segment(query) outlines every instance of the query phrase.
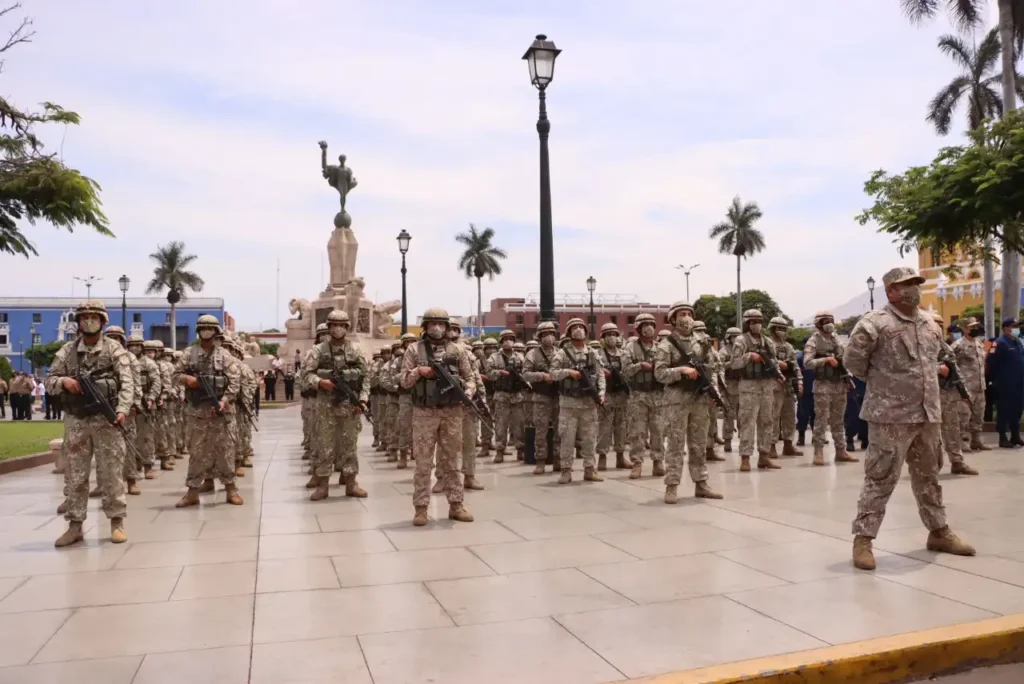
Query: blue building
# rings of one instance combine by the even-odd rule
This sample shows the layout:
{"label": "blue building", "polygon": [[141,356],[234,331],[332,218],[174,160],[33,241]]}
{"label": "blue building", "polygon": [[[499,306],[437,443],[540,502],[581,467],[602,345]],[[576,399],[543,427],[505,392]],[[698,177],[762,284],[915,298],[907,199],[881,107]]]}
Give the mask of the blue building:
{"label": "blue building", "polygon": [[[28,297],[0,298],[0,356],[6,356],[15,370],[30,370],[30,365],[22,354],[32,346],[51,343],[58,340],[67,341],[75,336],[77,328],[72,320],[75,308],[82,300],[70,298]],[[124,327],[128,335],[138,334],[147,339],[157,339],[170,347],[170,306],[164,297],[130,297],[126,302]],[[195,337],[195,322],[201,314],[214,314],[226,329],[233,330],[233,318],[225,314],[223,298],[189,298],[178,303],[176,309],[177,337],[176,342],[179,349],[186,347]],[[112,325],[122,325],[122,300],[118,298],[103,298]]]}

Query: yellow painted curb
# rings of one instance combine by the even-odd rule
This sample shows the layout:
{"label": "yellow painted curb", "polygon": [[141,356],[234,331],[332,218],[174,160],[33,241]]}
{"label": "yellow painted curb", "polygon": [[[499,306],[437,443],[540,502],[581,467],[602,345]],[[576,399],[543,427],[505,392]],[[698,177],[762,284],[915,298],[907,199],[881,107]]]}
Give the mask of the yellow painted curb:
{"label": "yellow painted curb", "polygon": [[812,650],[630,680],[631,684],[830,684],[839,682],[862,684],[889,684],[981,666],[1024,661],[1024,613],[1010,616]]}

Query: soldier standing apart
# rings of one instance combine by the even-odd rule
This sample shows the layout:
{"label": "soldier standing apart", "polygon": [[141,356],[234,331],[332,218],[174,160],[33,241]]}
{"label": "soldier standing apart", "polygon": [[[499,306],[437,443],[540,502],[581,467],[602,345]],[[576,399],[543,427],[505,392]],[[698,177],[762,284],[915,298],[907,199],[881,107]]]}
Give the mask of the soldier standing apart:
{"label": "soldier standing apart", "polygon": [[975,550],[956,536],[947,525],[941,486],[937,478],[940,459],[940,411],[938,359],[941,351],[941,330],[920,307],[920,286],[925,280],[912,268],[896,267],[882,277],[888,303],[883,309],[867,312],[855,326],[843,357],[844,366],[855,376],[865,380],[867,387],[860,417],[869,423],[870,440],[864,466],[865,476],[852,529],[854,535],[853,560],[855,567],[865,570],[875,569],[872,543],[883,521],[886,505],[899,480],[905,461],[909,467],[912,489],[922,521],[928,530],[927,550],[961,555],[975,555]]}
{"label": "soldier standing apart", "polygon": [[510,330],[504,330],[499,334],[500,350],[489,358],[487,372],[488,378],[495,383],[494,413],[495,451],[494,463],[502,463],[507,452],[507,445],[510,440],[514,443],[520,461],[522,457],[523,409],[523,392],[525,385],[510,370],[522,374],[524,367],[524,359],[514,351],[515,333]]}
{"label": "soldier standing apart", "polygon": [[765,366],[765,357],[774,357],[774,349],[770,340],[762,334],[763,316],[758,309],[750,309],[743,313],[743,333],[736,338],[732,346],[730,367],[740,372],[738,417],[740,437],[741,472],[750,472],[750,459],[756,444],[758,455],[757,468],[762,469],[781,469],[769,456],[769,448],[776,435],[773,423],[773,402],[775,385],[778,381],[777,376]]}
{"label": "soldier standing apart", "polygon": [[556,344],[558,336],[555,324],[546,320],[538,325],[536,333],[539,343],[538,347],[528,351],[524,365],[524,378],[533,385],[533,413],[535,464],[534,474],[544,474],[548,450],[548,428],[555,427],[552,447],[556,463],[560,457],[557,438],[559,415],[558,384],[551,375],[553,362],[557,353]]}
{"label": "soldier standing apart", "polygon": [[836,453],[835,458],[836,463],[859,461],[847,453],[844,418],[849,385],[840,366],[844,352],[842,343],[836,335],[833,315],[829,312],[818,312],[814,319],[815,331],[805,344],[803,360],[804,367],[814,372],[815,378],[813,389],[815,418],[812,443],[814,448],[813,465],[824,465],[824,446],[826,442],[826,429],[830,430]]}
{"label": "soldier standing apart", "polygon": [[709,414],[707,404],[711,401],[707,394],[700,392],[699,373],[695,364],[711,364],[710,342],[694,334],[694,322],[688,303],[678,302],[669,309],[667,318],[675,331],[658,344],[654,369],[656,379],[664,386],[665,420],[668,442],[666,486],[664,500],[666,504],[678,503],[677,488],[680,482],[685,449],[689,451],[689,472],[695,487],[695,498],[722,499],[722,495],[715,492],[707,485],[708,473],[705,461]]}
{"label": "soldier standing apart", "polygon": [[[79,337],[61,347],[50,367],[45,383],[47,393],[61,398],[65,411],[65,452],[67,463],[65,474],[68,505],[65,517],[69,524],[67,531],[54,542],[56,547],[68,546],[84,539],[82,527],[87,515],[89,475],[93,458],[97,461],[97,470],[103,509],[110,521],[112,543],[124,543],[127,539],[123,525],[126,514],[126,503],[124,479],[125,439],[118,426],[124,426],[135,398],[135,389],[128,352],[116,341],[101,336],[101,328],[109,320],[103,302],[89,300],[77,307],[75,317],[80,333]],[[115,412],[115,425],[102,413],[101,405],[92,401],[84,395],[78,378],[86,374],[94,381],[99,392]]]}
{"label": "soldier standing apart", "polygon": [[737,421],[739,410],[739,382],[740,372],[731,367],[732,346],[736,338],[741,334],[741,329],[734,327],[730,327],[725,331],[724,342],[718,352],[719,358],[723,372],[731,413],[723,416],[723,428],[724,452],[732,453],[732,438],[737,431]]}
{"label": "soldier standing apart", "polygon": [[464,410],[460,399],[443,378],[439,377],[432,364],[444,365],[454,381],[461,384],[466,395],[471,399],[476,390],[469,361],[459,348],[446,339],[450,318],[444,309],[430,308],[423,315],[424,338],[406,350],[402,362],[401,385],[411,391],[413,406],[413,452],[415,465],[413,502],[415,510],[413,525],[420,526],[427,525],[427,510],[430,500],[430,472],[435,450],[449,506],[449,519],[472,523],[473,518],[463,505],[464,492],[462,481],[458,476],[462,446],[462,418]]}
{"label": "soldier standing apart", "polygon": [[[955,475],[977,475],[978,471],[967,465],[964,459],[961,427],[960,422],[961,414],[960,410],[962,399],[957,388],[949,380],[952,367],[956,362],[954,350],[943,340],[940,344],[941,349],[938,359],[941,417],[941,441],[950,458],[951,473]],[[942,316],[936,312],[932,315],[940,330],[944,322]],[[942,459],[940,450],[939,471],[942,467]]]}
{"label": "soldier standing apart", "polygon": [[966,387],[971,396],[968,428],[970,435],[970,448],[974,451],[986,451],[991,449],[982,442],[981,436],[985,405],[985,358],[984,333],[982,324],[974,318],[969,318],[962,324],[966,331],[965,336],[954,343],[953,350]]}
{"label": "soldier standing apart", "polygon": [[561,475],[558,484],[568,484],[572,479],[573,460],[576,438],[580,438],[582,454],[584,461],[584,481],[603,481],[603,477],[596,472],[596,443],[598,423],[598,407],[605,404],[605,377],[596,351],[586,345],[587,325],[579,317],[568,320],[566,331],[570,341],[553,359],[551,377],[559,383],[559,419]]}
{"label": "soldier standing apart", "polygon": [[[365,359],[359,346],[346,338],[350,327],[349,316],[344,310],[333,310],[326,316],[330,341],[320,342],[303,361],[300,372],[305,385],[319,389],[315,407],[316,441],[314,452],[314,491],[310,498],[311,502],[327,499],[329,492],[329,478],[336,464],[340,466],[341,472],[339,484],[346,484],[346,497],[365,498],[368,493],[357,484],[359,468],[356,450],[358,437],[362,427],[362,414],[366,411],[369,392],[369,381]],[[335,382],[344,382],[357,401],[345,395]]]}
{"label": "soldier standing apart", "polygon": [[[127,495],[142,495],[137,485],[142,465],[135,455],[139,450],[137,422],[138,407],[143,403],[143,385],[141,377],[141,368],[138,360],[134,354],[129,353],[128,357],[132,373],[134,392],[131,408],[124,422],[126,437],[135,448],[135,452],[129,453],[126,449],[123,472],[127,487]],[[125,348],[127,343],[123,328],[116,326],[108,326],[104,332],[104,336],[113,340]]]}
{"label": "soldier standing apart", "polygon": [[162,390],[162,383],[159,369],[153,360],[144,354],[144,341],[141,336],[133,335],[128,340],[127,349],[136,359],[139,365],[141,383],[142,399],[137,409],[139,413],[136,420],[137,436],[136,445],[140,453],[144,479],[155,479],[153,471],[156,427],[154,423],[153,411]]}
{"label": "soldier standing apart", "polygon": [[639,337],[627,344],[626,353],[627,359],[624,372],[630,380],[632,389],[629,408],[630,464],[631,470],[630,479],[640,479],[642,472],[642,466],[649,443],[650,455],[654,465],[654,476],[664,475],[664,443],[660,413],[663,401],[663,386],[655,377],[654,367],[657,350],[655,339],[655,318],[650,314],[643,313],[636,316],[634,325]]}
{"label": "soldier standing apart", "polygon": [[[709,360],[706,371],[715,378],[716,384],[720,382],[722,371],[721,361],[713,346],[712,340],[708,334],[705,322],[697,319],[693,326],[693,333],[695,337],[699,338],[708,350]],[[726,459],[716,453],[715,446],[718,441],[718,419],[719,407],[712,401],[708,401],[708,408],[709,419],[705,450],[705,462],[724,462]],[[719,383],[719,392],[725,397],[725,389]]]}
{"label": "soldier standing apart", "polygon": [[621,350],[621,336],[616,324],[608,323],[601,327],[601,341],[597,352],[602,365],[606,384],[606,398],[604,409],[599,415],[599,427],[597,447],[597,471],[607,470],[607,455],[609,448],[614,448],[616,455],[616,468],[625,467],[625,458],[627,417],[631,388],[624,372],[628,357]]}
{"label": "soldier standing apart", "polygon": [[214,344],[214,336],[223,332],[216,317],[205,313],[197,319],[196,328],[200,343],[190,347],[175,367],[171,382],[186,386],[187,418],[191,424],[188,471],[186,481],[188,491],[175,506],[179,508],[198,505],[200,488],[208,472],[213,471],[225,486],[227,503],[240,506],[244,502],[237,490],[233,460],[235,451],[233,423],[234,404],[241,387],[240,370],[226,350]]}
{"label": "soldier standing apart", "polygon": [[[774,317],[768,325],[776,351],[779,367],[785,376],[788,386],[779,383],[775,385],[773,404],[773,426],[783,440],[782,456],[800,456],[804,452],[795,448],[793,441],[796,428],[796,407],[797,399],[803,392],[802,374],[798,366],[794,347],[786,338],[790,323],[783,317]],[[769,455],[776,457],[774,435]]]}

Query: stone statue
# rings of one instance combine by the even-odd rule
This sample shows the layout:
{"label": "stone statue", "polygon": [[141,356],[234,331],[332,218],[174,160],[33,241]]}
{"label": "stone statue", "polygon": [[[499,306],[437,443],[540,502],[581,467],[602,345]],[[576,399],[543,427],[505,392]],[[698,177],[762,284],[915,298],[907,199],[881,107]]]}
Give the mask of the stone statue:
{"label": "stone statue", "polygon": [[312,307],[308,299],[294,298],[289,301],[289,312],[292,314],[298,314],[296,320],[304,320],[308,322],[312,320],[311,311],[312,311]]}
{"label": "stone statue", "polygon": [[401,310],[401,300],[391,300],[374,306],[374,321],[376,328],[373,335],[374,339],[386,339],[391,337],[388,328],[393,322],[391,314]]}
{"label": "stone statue", "polygon": [[331,187],[338,191],[340,198],[340,211],[335,218],[335,226],[339,228],[348,228],[351,224],[351,219],[346,210],[346,200],[350,191],[356,187],[358,183],[351,169],[345,165],[346,155],[339,155],[339,165],[327,165],[327,142],[322,140],[318,142],[321,149],[321,166],[323,176]]}

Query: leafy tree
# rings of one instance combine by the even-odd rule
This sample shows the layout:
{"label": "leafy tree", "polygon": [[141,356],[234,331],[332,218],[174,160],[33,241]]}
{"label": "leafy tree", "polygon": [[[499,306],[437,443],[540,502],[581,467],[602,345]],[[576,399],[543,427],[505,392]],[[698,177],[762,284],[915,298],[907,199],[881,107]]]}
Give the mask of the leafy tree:
{"label": "leafy tree", "polygon": [[260,347],[260,351],[262,355],[268,355],[277,356],[280,345],[279,343],[265,343],[261,341],[259,343]]}
{"label": "leafy tree", "polygon": [[264,333],[279,333],[280,331],[279,329],[275,328],[272,328],[261,331]]}
{"label": "leafy tree", "polygon": [[[40,111],[22,110],[4,97],[0,97],[0,252],[25,256],[39,254],[19,227],[18,222],[24,221],[33,226],[39,219],[72,232],[76,225],[90,226],[102,235],[113,236],[101,207],[98,184],[78,171],[66,166],[56,153],[47,153],[35,130],[38,124],[78,125],[81,119],[76,113],[51,102],[42,102]],[[20,25],[12,31],[0,50],[0,55],[20,44],[30,42],[35,33],[30,19],[22,19]],[[21,5],[14,4],[0,10],[0,19],[5,19]]]}
{"label": "leafy tree", "polygon": [[861,319],[862,315],[855,315],[847,318],[838,323],[836,327],[838,334],[849,335],[857,323]]}
{"label": "leafy tree", "polygon": [[471,222],[468,233],[461,233],[455,236],[456,241],[465,247],[459,259],[458,268],[463,271],[467,278],[476,278],[478,286],[478,306],[477,327],[482,326],[482,277],[487,276],[490,281],[494,280],[495,275],[500,275],[502,271],[500,260],[507,258],[506,251],[491,244],[496,232],[488,227],[479,232]]}
{"label": "leafy tree", "polygon": [[[717,339],[722,339],[727,329],[732,325],[735,318],[737,297],[733,294],[722,297],[711,295],[701,295],[694,303],[694,313],[696,318],[705,322],[709,335]],[[743,292],[741,298],[747,308],[758,308],[764,316],[766,322],[777,316],[784,316],[779,306],[767,292],[752,289]]]}
{"label": "leafy tree", "polygon": [[794,328],[790,328],[787,334],[787,339],[794,347],[797,352],[802,351],[805,340],[813,334],[814,330],[813,328],[796,327]]}
{"label": "leafy tree", "polygon": [[57,352],[66,343],[63,341],[56,341],[45,344],[32,346],[24,350],[24,358],[31,362],[33,369],[39,369],[49,367],[52,363]]}
{"label": "leafy tree", "polygon": [[6,382],[9,382],[14,372],[8,357],[0,356],[0,378]]}
{"label": "leafy tree", "polygon": [[735,196],[727,211],[726,220],[717,224],[711,228],[709,235],[710,239],[717,239],[719,253],[736,255],[737,263],[737,285],[735,310],[737,325],[741,325],[743,308],[740,273],[741,274],[741,260],[762,251],[765,247],[764,235],[753,226],[762,216],[762,212],[756,202],[742,203],[739,196]]}
{"label": "leafy tree", "polygon": [[168,290],[167,299],[170,305],[170,329],[171,347],[177,350],[176,331],[176,305],[182,299],[187,298],[188,291],[201,292],[205,284],[202,278],[194,272],[185,269],[198,258],[194,255],[185,253],[185,244],[180,241],[173,241],[159,248],[149,256],[156,264],[152,280],[148,283],[146,291],[148,295],[160,292],[165,288]]}

